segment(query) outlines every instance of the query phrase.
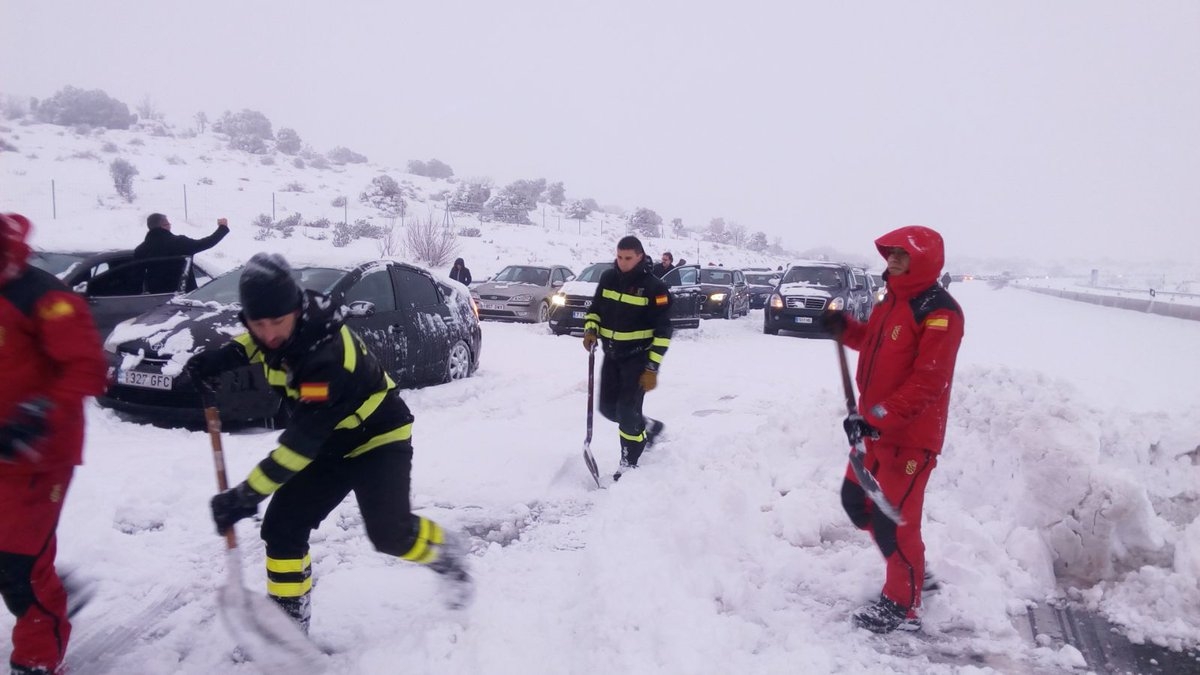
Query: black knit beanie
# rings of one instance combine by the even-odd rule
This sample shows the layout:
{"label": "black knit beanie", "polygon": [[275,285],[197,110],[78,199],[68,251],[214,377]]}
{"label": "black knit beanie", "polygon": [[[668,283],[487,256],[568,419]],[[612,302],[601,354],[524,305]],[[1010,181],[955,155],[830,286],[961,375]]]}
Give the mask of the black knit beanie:
{"label": "black knit beanie", "polygon": [[280,317],[299,309],[301,305],[301,289],[294,279],[291,268],[285,259],[277,254],[260,253],[253,256],[244,268],[239,281],[239,294],[245,318],[249,320]]}

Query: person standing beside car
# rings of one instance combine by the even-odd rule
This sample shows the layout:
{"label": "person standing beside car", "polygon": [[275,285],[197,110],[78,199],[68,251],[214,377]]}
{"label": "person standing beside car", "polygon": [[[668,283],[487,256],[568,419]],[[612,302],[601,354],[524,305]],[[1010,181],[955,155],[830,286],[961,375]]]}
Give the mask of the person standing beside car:
{"label": "person standing beside car", "polygon": [[450,278],[464,285],[469,287],[472,282],[472,277],[470,271],[465,265],[464,259],[460,257],[456,259],[450,273]]}
{"label": "person standing beside car", "polygon": [[[191,256],[214,247],[229,233],[228,221],[225,217],[217,219],[217,229],[210,235],[198,240],[172,233],[170,220],[162,213],[152,213],[147,219],[148,231],[143,241],[134,249],[134,261],[155,258]],[[179,290],[179,283],[186,261],[165,260],[147,264],[145,276],[145,293],[168,293]],[[196,288],[195,276],[189,265],[185,290],[192,290]]]}
{"label": "person standing beside car", "polygon": [[[605,418],[618,423],[621,451],[620,469],[635,468],[645,448],[652,445],[665,426],[662,422],[644,416],[642,410],[645,394],[656,388],[659,369],[670,343],[672,332],[670,317],[671,296],[665,284],[652,274],[640,240],[633,236],[627,236],[618,241],[615,265],[601,275],[594,297],[585,316],[583,346],[590,352],[599,340],[603,345],[604,357],[600,379],[599,411]],[[618,469],[613,480],[619,480],[621,473]]]}
{"label": "person standing beside car", "polygon": [[652,274],[660,279],[673,269],[674,269],[673,261],[674,261],[672,252],[667,251],[662,254],[660,262],[655,264],[651,271]]}
{"label": "person standing beside car", "polygon": [[106,362],[98,334],[85,301],[49,272],[28,265],[30,222],[24,216],[9,213],[0,215],[0,372],[4,373],[4,386],[0,387],[0,596],[16,620],[12,633],[11,672],[15,675],[49,675],[59,672],[72,630],[67,614],[67,595],[55,568],[57,525],[75,467],[81,463],[84,438],[84,399],[104,392],[106,381]]}
{"label": "person standing beside car", "polygon": [[874,308],[865,324],[855,320],[848,312],[828,311],[821,317],[824,327],[845,345],[860,352],[856,376],[859,414],[849,416],[843,424],[852,442],[862,439],[866,449],[865,466],[876,478],[886,498],[898,509],[905,524],[897,525],[872,504],[848,465],[842,488],[842,503],[854,526],[869,531],[886,561],[886,579],[879,600],[853,613],[855,625],[877,633],[919,629],[923,587],[934,583],[926,569],[921,524],[925,488],[943,445],[956,356],[965,330],[962,308],[938,282],[944,260],[944,243],[937,231],[921,226],[906,226],[879,237],[874,245],[887,262],[885,299]]}
{"label": "person standing beside car", "polygon": [[266,544],[267,594],[307,631],[310,616],[311,566],[308,536],[351,491],[355,494],[369,540],[382,553],[430,567],[445,583],[446,603],[453,608],[465,606],[474,592],[462,540],[433,521],[411,513],[410,498],[413,417],[396,386],[358,336],[342,323],[341,311],[323,294],[301,290],[287,262],[280,255],[259,253],[250,259],[239,279],[240,317],[248,331],[217,349],[198,352],[187,362],[188,375],[203,389],[223,372],[260,363],[270,386],[293,404],[292,416],[276,448],[252,470],[246,480],[212,498],[212,514],[219,534],[256,513],[258,504],[273,494],[260,530]]}

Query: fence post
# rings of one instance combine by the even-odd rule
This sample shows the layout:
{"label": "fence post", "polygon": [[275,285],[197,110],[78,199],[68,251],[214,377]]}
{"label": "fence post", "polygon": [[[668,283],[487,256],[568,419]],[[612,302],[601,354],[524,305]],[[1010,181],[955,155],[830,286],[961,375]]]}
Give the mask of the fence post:
{"label": "fence post", "polygon": [[343,224],[349,225],[348,220],[348,200],[343,194],[344,221],[343,219]]}
{"label": "fence post", "polygon": [[185,221],[189,221],[188,214],[188,201],[187,197],[186,182],[183,186],[183,205],[184,209]]}
{"label": "fence post", "polygon": [[56,191],[55,180],[52,179],[51,183],[52,185],[52,219],[56,219]]}
{"label": "fence post", "polygon": [[272,192],[272,221],[276,221],[276,197],[274,192]]}

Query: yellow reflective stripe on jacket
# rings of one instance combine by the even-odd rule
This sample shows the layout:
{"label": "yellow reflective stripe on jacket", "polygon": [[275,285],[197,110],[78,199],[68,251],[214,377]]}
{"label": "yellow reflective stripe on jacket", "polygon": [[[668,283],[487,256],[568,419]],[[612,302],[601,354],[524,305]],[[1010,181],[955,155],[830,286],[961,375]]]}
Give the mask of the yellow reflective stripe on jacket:
{"label": "yellow reflective stripe on jacket", "polygon": [[603,337],[609,338],[616,341],[622,341],[641,340],[653,338],[654,332],[652,329],[639,331],[625,332],[620,332],[601,327],[598,333]]}
{"label": "yellow reflective stripe on jacket", "polygon": [[619,430],[619,436],[624,439],[635,442],[639,442],[645,440],[646,436],[644,431],[637,435],[631,435]]}
{"label": "yellow reflective stripe on jacket", "polygon": [[262,495],[269,495],[278,490],[281,484],[274,481],[267,477],[259,466],[255,466],[247,478],[247,482],[254,491]]}
{"label": "yellow reflective stripe on jacket", "polygon": [[650,298],[621,293],[610,289],[605,289],[601,291],[603,297],[620,302],[637,306],[648,306]]}
{"label": "yellow reflective stripe on jacket", "polygon": [[350,331],[346,326],[342,326],[340,331],[342,338],[344,351],[343,358],[343,367],[348,372],[353,373],[357,366],[357,346]]}
{"label": "yellow reflective stripe on jacket", "polygon": [[292,598],[304,596],[311,591],[313,581],[310,577],[301,582],[276,582],[268,579],[267,586],[268,593],[273,596],[284,598]]}
{"label": "yellow reflective stripe on jacket", "polygon": [[410,423],[386,433],[378,435],[372,438],[365,443],[355,448],[344,457],[349,458],[358,456],[383,445],[394,442],[411,440],[412,424]]}
{"label": "yellow reflective stripe on jacket", "polygon": [[663,359],[663,355],[657,352],[651,351],[648,358],[656,363],[662,363]]}
{"label": "yellow reflective stripe on jacket", "polygon": [[441,545],[444,541],[444,534],[442,528],[436,523],[421,516],[418,536],[411,549],[400,557],[403,559],[421,564],[428,564],[435,561],[438,556],[438,550],[434,545]]}
{"label": "yellow reflective stripe on jacket", "polygon": [[262,355],[249,333],[243,333],[233,338],[233,341],[241,346],[246,354],[249,361],[254,362],[259,362],[263,361]]}
{"label": "yellow reflective stripe on jacket", "polygon": [[301,573],[307,570],[311,565],[311,559],[310,554],[306,554],[303,559],[276,559],[268,556],[266,559],[266,567],[268,572],[283,573]]}
{"label": "yellow reflective stripe on jacket", "polygon": [[281,445],[271,453],[270,458],[285,469],[294,472],[298,472],[303,469],[313,461],[309,458],[304,456],[285,446]]}
{"label": "yellow reflective stripe on jacket", "polygon": [[279,387],[284,389],[286,394],[289,398],[300,399],[299,391],[287,385],[287,375],[286,371],[271,368],[264,363],[264,371],[267,381],[270,386]]}
{"label": "yellow reflective stripe on jacket", "polygon": [[396,388],[396,384],[387,373],[384,373],[386,389],[371,395],[364,402],[356,411],[342,420],[336,425],[334,429],[351,429],[356,428],[366,421],[377,410],[391,390]]}
{"label": "yellow reflective stripe on jacket", "polygon": [[670,338],[665,338],[655,337],[652,342],[652,346],[657,347],[669,347],[671,341]]}

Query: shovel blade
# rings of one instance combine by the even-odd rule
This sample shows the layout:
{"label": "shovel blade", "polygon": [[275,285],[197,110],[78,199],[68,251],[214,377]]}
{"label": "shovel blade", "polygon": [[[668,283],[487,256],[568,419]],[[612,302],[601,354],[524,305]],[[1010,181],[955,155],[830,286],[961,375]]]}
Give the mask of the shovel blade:
{"label": "shovel blade", "polygon": [[243,586],[239,555],[236,548],[227,553],[228,576],[218,595],[218,602],[222,618],[238,646],[244,650],[252,663],[264,673],[324,673],[327,665],[325,656],[308,638],[299,625],[274,602],[265,596],[248,592]]}
{"label": "shovel blade", "polygon": [[598,488],[600,486],[598,467],[590,449],[590,443],[585,442],[583,449],[584,460]]}

